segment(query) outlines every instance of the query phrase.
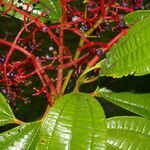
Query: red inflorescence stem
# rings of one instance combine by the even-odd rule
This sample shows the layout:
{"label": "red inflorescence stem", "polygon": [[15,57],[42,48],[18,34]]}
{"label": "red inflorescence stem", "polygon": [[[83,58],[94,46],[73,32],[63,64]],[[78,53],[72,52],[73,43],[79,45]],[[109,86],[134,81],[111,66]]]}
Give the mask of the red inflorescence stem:
{"label": "red inflorescence stem", "polygon": [[[37,96],[43,93],[45,94],[51,107],[54,103],[55,99],[61,95],[64,91],[68,84],[71,80],[71,77],[78,77],[80,75],[84,68],[93,66],[99,61],[101,56],[105,53],[123,36],[128,33],[128,29],[124,23],[123,17],[120,17],[125,13],[132,12],[135,6],[141,9],[141,3],[129,3],[123,0],[118,3],[114,0],[107,1],[103,0],[93,1],[89,0],[84,2],[86,6],[85,12],[80,10],[78,7],[72,7],[71,1],[67,1],[63,0],[60,1],[62,14],[60,23],[50,25],[41,21],[50,11],[45,10],[39,15],[33,17],[31,13],[30,7],[33,3],[40,4],[40,1],[36,0],[32,0],[28,2],[22,2],[21,0],[22,5],[26,6],[24,10],[17,7],[14,1],[9,2],[2,0],[0,0],[0,4],[5,7],[6,7],[5,11],[1,13],[2,16],[9,14],[12,10],[16,12],[23,16],[23,26],[15,37],[13,37],[13,41],[6,37],[0,39],[0,45],[4,45],[8,47],[6,55],[0,55],[0,83],[5,83],[6,92],[7,94],[14,93],[13,95],[16,97],[20,97],[16,91],[12,91],[12,86],[16,87],[23,83],[25,84],[27,80],[36,75],[40,81],[39,85],[42,87],[38,88],[34,87],[35,92],[32,96]],[[70,48],[72,44],[76,46],[76,43],[65,44],[69,41],[66,41],[66,33],[74,36],[74,37],[78,36],[80,39],[79,47],[77,47],[75,51]],[[107,43],[101,42],[101,36],[107,31],[113,32],[115,30],[119,31],[119,34],[115,36]],[[38,41],[38,36],[39,34],[48,36],[50,41],[48,50],[43,50],[42,46],[45,41],[45,37],[40,41]],[[16,51],[21,53],[23,56],[22,60],[16,60],[18,61],[12,59]],[[102,51],[102,55],[99,51],[99,54],[97,53],[98,49]],[[51,75],[54,71],[56,75]],[[50,70],[50,74],[48,73]],[[72,76],[74,72],[74,76]]]}

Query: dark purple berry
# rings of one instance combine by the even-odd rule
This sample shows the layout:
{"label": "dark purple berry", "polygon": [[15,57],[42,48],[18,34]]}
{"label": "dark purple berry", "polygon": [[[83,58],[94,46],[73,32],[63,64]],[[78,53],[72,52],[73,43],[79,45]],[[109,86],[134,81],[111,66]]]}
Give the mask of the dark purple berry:
{"label": "dark purple berry", "polygon": [[48,31],[48,27],[46,26],[42,28],[43,33],[44,32],[47,32]]}
{"label": "dark purple berry", "polygon": [[58,28],[56,28],[55,31],[58,36],[60,33],[60,29]]}
{"label": "dark purple berry", "polygon": [[6,31],[5,33],[5,37],[6,39],[11,38],[12,38],[13,34],[13,33]]}
{"label": "dark purple berry", "polygon": [[101,34],[99,29],[97,29],[93,32],[95,36],[96,35],[99,39],[101,36]]}
{"label": "dark purple berry", "polygon": [[27,48],[28,46],[28,50],[31,51],[35,49],[36,48],[35,44],[34,44],[31,42],[29,42]]}
{"label": "dark purple berry", "polygon": [[77,16],[72,16],[71,19],[74,23],[76,21],[80,18]]}
{"label": "dark purple berry", "polygon": [[6,88],[2,88],[1,91],[3,94],[7,94],[7,92]]}
{"label": "dark purple berry", "polygon": [[123,1],[121,5],[125,7],[129,6],[128,5],[128,4],[124,2]]}
{"label": "dark purple berry", "polygon": [[47,53],[45,56],[46,60],[51,60],[52,59]]}
{"label": "dark purple berry", "polygon": [[126,25],[124,21],[125,20],[121,20],[118,22],[118,26],[121,28],[127,27],[126,26]]}
{"label": "dark purple berry", "polygon": [[107,21],[104,25],[104,29],[107,31],[111,29],[111,24],[108,22]]}
{"label": "dark purple berry", "polygon": [[71,87],[69,86],[68,85],[66,89],[69,90],[70,90]]}
{"label": "dark purple berry", "polygon": [[140,8],[136,6],[133,7],[134,10],[138,10]]}
{"label": "dark purple berry", "polygon": [[13,79],[17,74],[17,72],[16,71],[12,71],[7,73],[8,78],[9,78]]}
{"label": "dark purple berry", "polygon": [[81,30],[86,31],[88,31],[90,26],[89,25],[88,23],[83,23],[81,27]]}
{"label": "dark purple berry", "polygon": [[49,51],[53,51],[54,49],[53,45],[52,47],[51,45],[49,48]]}
{"label": "dark purple berry", "polygon": [[99,56],[99,57],[103,55],[103,51],[101,49],[97,49],[96,51],[96,55]]}
{"label": "dark purple berry", "polygon": [[88,31],[89,28],[83,25],[81,28],[81,30],[86,31]]}
{"label": "dark purple berry", "polygon": [[3,56],[1,56],[0,59],[0,64],[4,64],[6,58]]}

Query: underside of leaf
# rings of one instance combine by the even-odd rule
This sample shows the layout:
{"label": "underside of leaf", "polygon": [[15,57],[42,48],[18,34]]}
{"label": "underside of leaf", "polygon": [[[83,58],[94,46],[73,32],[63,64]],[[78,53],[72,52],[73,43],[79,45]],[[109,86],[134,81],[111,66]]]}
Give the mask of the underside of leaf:
{"label": "underside of leaf", "polygon": [[101,97],[102,97],[111,102],[123,108],[128,110],[129,111],[136,113],[137,113],[137,114],[150,119],[150,94],[148,93],[140,93],[124,92],[114,92],[110,90],[105,88],[100,88],[102,89],[97,89],[96,93]]}

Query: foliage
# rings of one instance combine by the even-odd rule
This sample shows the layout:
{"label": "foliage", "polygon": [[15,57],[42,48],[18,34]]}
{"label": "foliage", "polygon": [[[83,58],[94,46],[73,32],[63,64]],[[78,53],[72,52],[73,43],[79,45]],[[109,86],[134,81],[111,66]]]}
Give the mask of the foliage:
{"label": "foliage", "polygon": [[108,144],[108,149],[122,149],[120,150],[129,149],[149,149],[150,146],[149,141],[149,132],[150,124],[149,120],[143,118],[137,117],[129,117],[124,116],[126,117],[116,117],[108,119],[107,122],[108,134],[109,134],[107,142]]}
{"label": "foliage", "polygon": [[[148,34],[150,29],[149,26],[150,21],[149,23],[150,18],[148,17],[146,17],[133,26],[128,32],[128,34],[119,40],[118,43],[113,46],[107,54],[106,60],[101,65],[102,71],[99,73],[102,75],[113,76],[111,77],[119,78],[123,76],[126,76],[134,74],[134,76],[139,76],[144,75],[149,73],[149,45],[150,41],[149,38],[149,34]],[[135,40],[132,39],[136,36]]]}
{"label": "foliage", "polygon": [[[99,148],[104,149],[106,148],[106,122],[103,110],[99,103],[93,97],[83,93],[72,93],[65,95],[57,100],[57,101],[52,108],[45,117],[41,121],[29,123],[26,123],[1,134],[0,144],[2,149],[12,149],[18,147],[21,149],[32,149],[34,145],[35,149],[63,149],[67,148],[72,149],[95,149]],[[11,110],[8,106],[7,110],[2,110],[3,112]],[[4,121],[2,120],[7,118],[6,114],[0,121]],[[11,120],[7,120],[8,123],[12,123]]]}
{"label": "foliage", "polygon": [[1,93],[0,95],[0,100],[1,98],[0,105],[0,126],[4,125],[8,123],[12,123],[15,118],[11,110],[11,109],[7,103],[3,95]]}
{"label": "foliage", "polygon": [[[0,98],[0,124],[1,128],[0,139],[0,149],[5,150],[21,149],[25,150],[32,149],[43,150],[88,149],[93,150],[97,149],[104,150],[108,149],[113,150],[138,150],[150,148],[150,104],[149,100],[150,96],[149,84],[150,62],[150,55],[149,51],[150,45],[150,37],[149,33],[150,29],[150,10],[143,10],[148,8],[148,3],[141,0],[131,1],[126,1],[122,0],[118,1],[106,1],[102,0],[98,1],[88,1],[56,0],[12,0],[2,0],[0,8],[1,17],[0,18],[1,29],[0,42],[0,87],[1,91]],[[115,117],[106,117],[108,110],[103,108],[103,99],[117,106]],[[131,116],[119,116],[118,110],[120,106],[124,112],[126,110]],[[5,25],[6,20],[14,23]],[[30,119],[26,119],[26,115],[30,116]],[[35,115],[31,110],[37,111]],[[17,125],[14,128],[13,124]],[[110,103],[106,103],[110,106]]]}
{"label": "foliage", "polygon": [[126,15],[125,18],[126,23],[128,26],[132,26],[133,25],[144,18],[149,16],[150,15],[150,11],[148,10],[141,10],[139,11],[135,11]]}

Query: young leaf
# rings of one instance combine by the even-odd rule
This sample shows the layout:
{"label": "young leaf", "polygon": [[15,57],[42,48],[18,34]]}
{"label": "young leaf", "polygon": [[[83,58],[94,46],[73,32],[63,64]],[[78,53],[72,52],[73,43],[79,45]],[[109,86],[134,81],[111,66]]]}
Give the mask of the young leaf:
{"label": "young leaf", "polygon": [[96,93],[101,97],[102,97],[111,102],[123,108],[133,112],[150,119],[150,93],[139,93],[123,92],[114,92],[110,90],[105,88],[100,88],[102,89],[97,89]]}
{"label": "young leaf", "polygon": [[0,93],[0,126],[10,123],[13,123],[13,121],[15,118],[11,110],[11,109],[6,101],[5,97]]}
{"label": "young leaf", "polygon": [[150,55],[149,51],[150,47],[150,33],[149,35],[150,27],[150,17],[147,17],[140,21],[136,24],[130,29],[129,28],[128,34],[120,39],[117,44],[114,45],[107,54],[105,61],[103,61],[103,62],[100,67],[101,67],[100,75],[103,76],[111,76],[115,78],[119,78],[123,76],[126,76],[130,74],[134,74],[135,76],[139,76],[143,75],[148,74],[150,73]]}
{"label": "young leaf", "polygon": [[79,93],[73,93],[65,95],[57,100],[54,106],[50,111],[47,117],[44,122],[42,127],[40,136],[40,140],[37,146],[39,150],[43,149],[46,150],[51,149],[49,150],[62,149],[60,150],[69,149],[89,149],[93,150],[98,149],[102,149],[100,150],[106,149],[105,141],[106,137],[105,118],[104,113],[102,108],[96,100],[96,99],[92,97],[87,94]]}
{"label": "young leaf", "polygon": [[36,139],[37,139],[40,127],[40,122],[34,122],[32,123],[28,123],[15,128],[1,134],[0,135],[0,149],[3,150],[25,150],[34,149],[33,145],[37,142]]}
{"label": "young leaf", "polygon": [[128,117],[116,117],[108,119],[107,119],[108,137],[107,143],[108,145],[108,149],[113,150],[148,150],[150,147],[150,120],[138,117],[132,117],[126,116]]}
{"label": "young leaf", "polygon": [[129,13],[126,15],[125,16],[125,21],[127,25],[128,26],[132,26],[133,25],[144,18],[150,16],[150,10],[139,10],[137,11],[136,11]]}

